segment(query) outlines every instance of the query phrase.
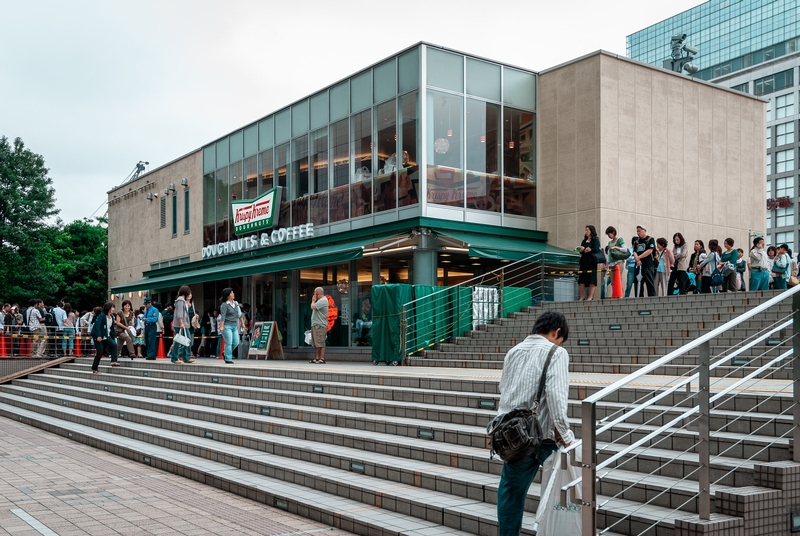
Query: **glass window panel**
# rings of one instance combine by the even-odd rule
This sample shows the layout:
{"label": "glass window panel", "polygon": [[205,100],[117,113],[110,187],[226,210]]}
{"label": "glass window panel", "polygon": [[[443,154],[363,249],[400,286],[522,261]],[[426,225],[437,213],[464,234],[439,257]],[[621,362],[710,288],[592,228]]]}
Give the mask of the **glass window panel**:
{"label": "glass window panel", "polygon": [[794,163],[794,149],[790,149],[788,150],[775,152],[776,173],[781,173],[795,170]]}
{"label": "glass window panel", "polygon": [[427,202],[451,206],[464,206],[464,189],[462,169],[462,140],[463,136],[462,123],[463,97],[432,91],[427,91],[428,121],[427,119],[428,139]]}
{"label": "glass window panel", "polygon": [[330,89],[330,120],[333,121],[346,117],[350,111],[349,102],[350,104],[349,91],[349,81],[345,81]]}
{"label": "glass window panel", "polygon": [[172,235],[173,237],[177,236],[178,220],[178,202],[176,193],[172,193]]}
{"label": "glass window panel", "polygon": [[282,187],[282,201],[279,216],[279,227],[290,227],[290,205],[288,200],[291,199],[291,193],[289,190],[287,181],[289,160],[289,144],[287,143],[275,148],[275,157],[277,182],[276,186]]}
{"label": "glass window panel", "polygon": [[242,162],[241,161],[233,163],[229,167],[229,174],[230,196],[229,201],[242,200],[243,198]]}
{"label": "glass window panel", "polygon": [[446,52],[435,48],[427,47],[427,85],[459,92],[463,92],[464,87],[463,62],[463,56]]}
{"label": "glass window panel", "polygon": [[216,160],[217,166],[226,166],[229,162],[229,143],[227,137],[216,142]]}
{"label": "glass window panel", "polygon": [[259,149],[264,150],[272,147],[274,143],[274,120],[272,116],[263,120],[259,124]]}
{"label": "glass window panel", "polygon": [[190,231],[190,189],[186,188],[184,191],[184,234],[189,233]]}
{"label": "glass window panel", "polygon": [[771,148],[771,131],[770,127],[766,127],[766,147],[767,149]]}
{"label": "glass window panel", "polygon": [[212,173],[216,167],[215,160],[215,145],[211,145],[204,147],[203,152],[203,173]]}
{"label": "glass window panel", "polygon": [[466,90],[468,94],[477,96],[497,101],[501,101],[501,66],[467,57],[466,62]]}
{"label": "glass window panel", "polygon": [[249,200],[256,198],[258,194],[258,183],[257,156],[253,155],[244,160],[244,199]]}
{"label": "glass window panel", "polygon": [[[785,244],[784,243],[788,245],[790,249],[794,250],[794,231],[787,231],[785,232],[780,232],[775,234],[775,245]],[[793,215],[792,218],[793,221]]]}
{"label": "glass window panel", "polygon": [[260,168],[260,179],[258,189],[258,193],[259,195],[266,192],[274,187],[274,165],[273,150],[269,149],[259,154]]}
{"label": "glass window panel", "polygon": [[292,218],[293,226],[308,222],[308,203],[307,197],[309,192],[308,145],[308,136],[303,136],[292,141],[292,184],[291,188],[292,194]]}
{"label": "glass window panel", "polygon": [[[775,118],[780,119],[793,115],[794,115],[794,93],[783,95],[775,98],[775,105],[776,109]],[[770,120],[769,113],[769,108],[767,120]]]}
{"label": "glass window panel", "polygon": [[230,135],[230,163],[241,160],[243,157],[243,135],[242,131],[239,131]]}
{"label": "glass window panel", "polygon": [[215,175],[213,171],[210,173],[206,173],[203,178],[203,248],[216,242],[215,234],[216,210],[215,185]]}
{"label": "glass window panel", "polygon": [[312,180],[313,192],[309,199],[310,209],[310,221],[316,225],[328,224],[328,191],[329,187],[328,174],[328,129],[324,128],[312,133],[311,138],[311,163],[313,167],[313,175]]}
{"label": "glass window panel", "polygon": [[503,101],[507,104],[524,108],[531,110],[535,110],[536,104],[536,78],[533,74],[503,67],[503,74]]}
{"label": "glass window panel", "polygon": [[467,98],[466,107],[466,156],[467,160],[466,186],[467,208],[499,213],[501,209],[501,197],[499,171],[500,139],[500,106]]}
{"label": "glass window panel", "polygon": [[353,163],[353,173],[351,179],[351,187],[350,210],[352,218],[371,214],[372,188],[372,131],[371,110],[367,110],[351,117],[351,156]]}
{"label": "glass window panel", "polygon": [[794,122],[790,122],[788,123],[780,124],[775,126],[776,132],[776,146],[780,146],[789,144],[794,142]]}
{"label": "glass window panel", "polygon": [[505,107],[503,115],[503,165],[504,187],[503,205],[505,214],[536,217],[535,153],[535,128],[534,117],[532,113]]}
{"label": "glass window panel", "polygon": [[398,159],[397,154],[397,105],[395,99],[391,101],[377,106],[375,116],[375,130],[377,134],[377,149],[376,153],[377,171],[373,186],[374,197],[373,201],[374,213],[396,209]]}
{"label": "glass window panel", "polygon": [[244,130],[244,156],[255,155],[258,151],[258,125],[252,125]]}
{"label": "glass window panel", "polygon": [[396,72],[396,63],[394,57],[392,59],[378,66],[373,69],[373,82],[374,102],[380,102],[392,97],[396,94],[397,77]]}
{"label": "glass window panel", "polygon": [[349,178],[350,174],[349,157],[349,123],[346,119],[331,125],[331,131],[333,158],[333,185],[330,196],[330,221],[335,222],[349,219]]}
{"label": "glass window panel", "polygon": [[779,208],[775,210],[775,227],[782,227],[794,224],[794,205],[784,208]]}
{"label": "glass window panel", "polygon": [[794,177],[787,177],[775,179],[776,191],[776,197],[794,197]]}
{"label": "glass window panel", "polygon": [[419,166],[418,162],[419,148],[418,144],[420,123],[418,119],[419,115],[419,94],[416,92],[403,96],[400,101],[401,126],[400,131],[400,145],[402,149],[402,157],[398,180],[398,205],[401,207],[413,205],[418,203],[419,179]]}
{"label": "glass window panel", "polygon": [[329,114],[328,91],[326,90],[310,98],[310,128],[314,129],[329,123]]}
{"label": "glass window panel", "polygon": [[292,136],[299,136],[308,132],[308,101],[306,100],[292,106]]}
{"label": "glass window panel", "polygon": [[290,138],[291,128],[291,113],[290,109],[286,109],[275,115],[275,139],[276,143],[281,143],[288,140]]}
{"label": "glass window panel", "polygon": [[366,108],[372,104],[372,76],[371,71],[367,71],[352,78],[350,89],[351,93],[350,98],[351,111],[357,111]]}
{"label": "glass window panel", "polygon": [[400,94],[419,87],[419,48],[415,48],[400,56],[398,60],[398,87]]}
{"label": "glass window panel", "polygon": [[228,166],[226,166],[217,170],[215,174],[216,182],[216,239],[217,243],[226,242],[229,238],[229,224],[228,220],[229,202]]}

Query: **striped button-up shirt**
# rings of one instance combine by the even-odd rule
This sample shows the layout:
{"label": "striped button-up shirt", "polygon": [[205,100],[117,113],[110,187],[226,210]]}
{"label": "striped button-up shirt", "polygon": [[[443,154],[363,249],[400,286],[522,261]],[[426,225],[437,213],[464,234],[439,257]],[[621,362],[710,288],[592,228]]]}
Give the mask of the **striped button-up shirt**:
{"label": "striped button-up shirt", "polygon": [[[504,414],[520,406],[533,407],[536,393],[544,365],[552,343],[540,335],[531,335],[509,351],[505,357],[500,386],[500,400],[498,414]],[[555,439],[554,430],[557,430],[564,442],[568,444],[574,441],[575,437],[569,426],[567,418],[568,398],[568,352],[560,346],[555,352],[548,368],[544,391],[539,408],[539,421],[545,438]]]}

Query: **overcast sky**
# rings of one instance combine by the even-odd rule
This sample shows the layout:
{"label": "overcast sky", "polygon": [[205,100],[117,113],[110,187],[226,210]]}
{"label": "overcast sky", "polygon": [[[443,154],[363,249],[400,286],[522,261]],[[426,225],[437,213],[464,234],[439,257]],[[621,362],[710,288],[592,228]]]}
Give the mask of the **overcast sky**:
{"label": "overcast sky", "polygon": [[699,4],[700,0],[645,1],[639,0],[493,1],[352,1],[160,0],[156,1],[0,0],[0,136],[21,137],[29,149],[44,156],[54,183],[61,218],[68,221],[90,216],[106,199],[105,192],[123,181],[139,160],[149,161],[152,169],[414,43],[424,41],[539,71],[602,48],[623,55],[629,34]]}

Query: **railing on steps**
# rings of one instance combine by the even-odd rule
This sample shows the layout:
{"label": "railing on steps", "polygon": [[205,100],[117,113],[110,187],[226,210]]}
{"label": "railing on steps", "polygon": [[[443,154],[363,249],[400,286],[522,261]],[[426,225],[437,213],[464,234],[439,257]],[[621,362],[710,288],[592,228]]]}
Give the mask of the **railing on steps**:
{"label": "railing on steps", "polygon": [[[562,451],[561,466],[571,463],[581,468],[581,476],[561,489],[561,503],[582,504],[582,535],[587,536],[613,531],[632,520],[635,515],[670,492],[676,483],[697,480],[697,491],[676,506],[670,501],[670,512],[637,534],[645,534],[670,517],[691,516],[694,503],[700,520],[709,520],[711,515],[712,486],[721,485],[738,469],[768,456],[775,445],[783,446],[788,460],[789,442],[800,445],[800,361],[795,357],[800,349],[800,286],[796,286],[623,378],[583,400],[581,411],[581,439]],[[598,419],[598,405],[603,401],[622,402],[616,396],[622,389],[636,387],[646,375],[691,352],[698,352],[697,365],[681,376],[668,378],[663,386]],[[681,462],[693,453],[697,454],[698,466],[692,470],[685,469],[678,481],[633,508],[625,495],[650,476],[660,474],[671,464]],[[712,341],[734,328],[775,308],[790,299],[792,311],[724,351],[712,356],[710,350]],[[653,470],[630,483],[623,482],[622,489],[614,494],[597,492],[619,471],[635,471],[637,457],[659,448],[671,451],[671,456]],[[771,401],[786,397],[791,392],[793,403],[773,414],[761,413],[762,420],[739,433],[733,431]],[[736,458],[733,468],[712,480],[711,467],[716,458]],[[734,403],[745,389],[757,394],[759,402],[744,412]],[[719,366],[738,365],[724,376],[711,378],[710,373]],[[769,382],[776,371],[792,370],[791,380]],[[761,352],[748,361],[741,355],[754,348]],[[604,511],[607,522],[598,527],[598,510]],[[733,418],[716,412],[735,410],[742,412]],[[800,448],[793,448],[792,460],[800,463]],[[680,437],[681,449],[670,446],[675,437]],[[711,424],[725,418],[725,423],[712,431]],[[711,439],[716,442],[717,455],[711,456]],[[571,454],[580,448],[581,464]],[[742,368],[755,360],[756,367]]]}
{"label": "railing on steps", "polygon": [[541,301],[574,301],[577,290],[575,279],[574,265],[563,265],[564,257],[538,253],[529,256],[450,287],[426,287],[414,286],[416,298],[403,304],[401,315],[401,350],[404,358],[431,348],[453,337],[463,336],[467,332]]}
{"label": "railing on steps", "polygon": [[73,356],[69,356],[58,358],[36,357],[32,358],[28,357],[10,357],[0,358],[0,384],[7,383],[12,381],[41,371],[51,367],[57,366],[63,363],[72,361],[76,358]]}

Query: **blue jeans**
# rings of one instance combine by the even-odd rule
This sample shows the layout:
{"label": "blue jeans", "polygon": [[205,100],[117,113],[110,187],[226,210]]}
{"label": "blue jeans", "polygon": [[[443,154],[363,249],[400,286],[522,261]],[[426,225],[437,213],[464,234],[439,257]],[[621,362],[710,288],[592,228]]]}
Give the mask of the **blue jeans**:
{"label": "blue jeans", "polygon": [[630,296],[631,291],[634,286],[635,278],[635,268],[628,268],[627,273],[627,284],[625,294],[626,299]]}
{"label": "blue jeans", "polygon": [[185,363],[191,360],[191,349],[193,341],[193,337],[190,329],[179,329],[178,331],[188,337],[190,341],[188,347],[177,343],[173,343],[169,353],[172,363],[182,359]]}
{"label": "blue jeans", "polygon": [[63,351],[69,350],[69,353],[72,353],[74,349],[75,329],[71,327],[65,327],[62,334],[64,338],[63,338],[61,342],[61,346]]}
{"label": "blue jeans", "polygon": [[752,270],[750,276],[750,291],[765,290],[769,290],[769,273],[766,271],[760,271]]}
{"label": "blue jeans", "polygon": [[512,463],[504,463],[497,494],[498,536],[518,536],[520,532],[528,490],[540,466],[558,448],[553,441],[546,440],[540,448],[536,457],[530,456]]}
{"label": "blue jeans", "polygon": [[230,326],[226,325],[223,330],[223,337],[225,342],[224,359],[227,362],[232,362],[232,355],[233,349],[239,345],[239,336],[237,322]]}

